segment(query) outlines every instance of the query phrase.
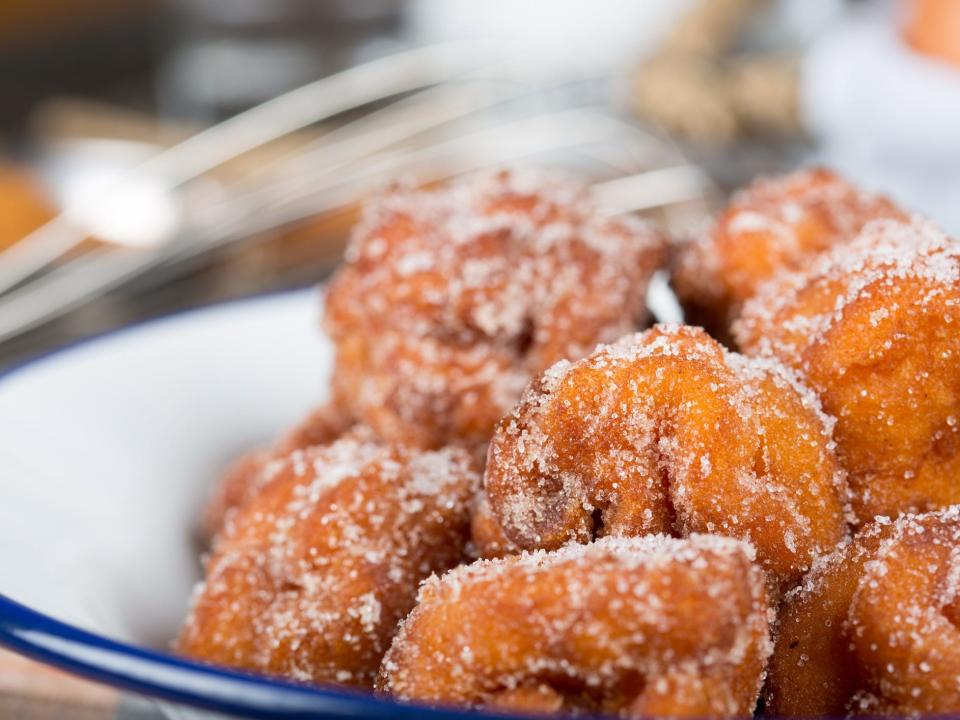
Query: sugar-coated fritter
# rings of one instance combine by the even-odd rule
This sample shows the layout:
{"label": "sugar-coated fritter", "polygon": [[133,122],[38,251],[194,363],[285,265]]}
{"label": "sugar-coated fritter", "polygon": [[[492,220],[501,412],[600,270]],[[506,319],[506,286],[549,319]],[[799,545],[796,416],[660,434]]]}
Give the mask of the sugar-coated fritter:
{"label": "sugar-coated fritter", "polygon": [[812,168],[779,177],[761,178],[736,194],[727,208],[705,234],[678,247],[674,266],[674,285],[692,320],[724,333],[744,302],[754,294],[762,283],[781,272],[801,269],[817,255],[835,246],[851,241],[868,221],[884,218],[906,219],[905,214],[885,198],[861,191],[825,168]]}
{"label": "sugar-coated fritter", "polygon": [[960,503],[960,244],[926,222],[883,221],[869,225],[855,242],[825,255],[806,272],[788,275],[769,283],[747,306],[733,330],[746,353],[774,357],[793,367],[807,385],[817,393],[826,412],[838,419],[834,433],[840,458],[849,473],[854,511],[863,523],[876,516],[925,511]]}
{"label": "sugar-coated fritter", "polygon": [[588,545],[569,545],[553,552],[538,551],[464,566],[422,585],[417,606],[403,624],[384,661],[377,687],[405,701],[532,712],[599,713],[631,717],[750,717],[754,711],[770,646],[768,613],[763,575],[752,563],[753,549],[744,543],[717,536],[696,536],[683,540],[651,535],[643,538],[604,538]]}
{"label": "sugar-coated fritter", "polygon": [[478,496],[472,515],[471,525],[472,548],[479,557],[490,559],[519,553],[520,549],[508,538],[493,512],[485,493],[481,492]]}
{"label": "sugar-coated fritter", "polygon": [[960,506],[921,515],[906,514],[894,522],[884,517],[863,528],[855,538],[816,566],[800,587],[788,595],[780,614],[778,636],[769,671],[766,710],[772,716],[813,716],[878,715],[915,716],[960,714]]}
{"label": "sugar-coated fritter", "polygon": [[649,278],[665,257],[662,236],[637,218],[605,218],[598,214],[584,185],[570,177],[531,171],[497,171],[469,177],[437,189],[393,188],[367,207],[348,248],[345,264],[332,281],[326,299],[325,325],[336,345],[337,361],[333,384],[338,400],[358,419],[382,437],[434,448],[455,442],[479,447],[488,442],[497,419],[514,404],[530,378],[558,359],[585,355],[599,342],[609,342],[646,321],[645,294]]}
{"label": "sugar-coated fritter", "polygon": [[365,431],[361,428],[357,428],[343,410],[331,402],[319,407],[297,425],[282,436],[272,447],[246,453],[232,463],[214,486],[204,510],[201,526],[205,537],[212,538],[222,529],[229,514],[251,500],[265,483],[268,475],[265,471],[273,460],[281,460],[295,450],[331,443],[353,428],[355,434],[359,435]]}
{"label": "sugar-coated fritter", "polygon": [[178,645],[185,654],[211,662],[311,682],[370,686],[400,620],[413,608],[419,582],[434,572],[442,572],[461,563],[469,533],[469,510],[480,480],[471,458],[464,450],[420,451],[345,438],[330,445],[294,451],[284,460],[273,464],[268,481],[256,496],[233,516],[217,540]]}
{"label": "sugar-coated fritter", "polygon": [[759,562],[781,590],[797,582],[818,555],[831,551],[846,534],[847,490],[844,475],[834,455],[830,419],[821,412],[816,397],[776,361],[749,358],[727,351],[697,327],[658,326],[599,349],[582,361],[557,363],[531,385],[514,411],[502,419],[490,446],[484,481],[490,507],[506,537],[522,549],[555,548],[571,540],[583,542],[600,535],[720,533],[751,541],[756,548]]}

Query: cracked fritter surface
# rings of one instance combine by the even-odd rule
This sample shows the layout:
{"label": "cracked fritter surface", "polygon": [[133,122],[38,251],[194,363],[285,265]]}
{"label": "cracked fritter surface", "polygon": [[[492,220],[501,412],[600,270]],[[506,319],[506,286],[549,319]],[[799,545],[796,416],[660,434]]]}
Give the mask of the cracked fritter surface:
{"label": "cracked fritter surface", "polygon": [[404,623],[384,661],[377,687],[401,699],[518,711],[603,713],[624,716],[750,717],[755,706],[770,645],[768,616],[763,575],[752,563],[753,549],[741,542],[714,536],[697,536],[684,540],[650,535],[644,538],[606,538],[587,545],[570,545],[555,551],[541,551],[465,565],[439,578],[435,577],[422,586],[417,606]]}
{"label": "cracked fritter surface", "polygon": [[806,384],[817,393],[826,412],[836,417],[835,437],[839,456],[849,473],[854,511],[862,523],[876,516],[932,510],[960,502],[960,286],[960,244],[929,223],[918,220],[908,223],[885,221],[870,224],[855,242],[825,255],[806,272],[787,275],[770,282],[746,307],[733,331],[746,353],[776,358],[795,369]]}
{"label": "cracked fritter surface", "polygon": [[700,329],[682,326],[660,326],[600,348],[582,361],[557,363],[531,385],[514,411],[502,419],[489,449],[484,481],[489,506],[507,538],[522,549],[555,548],[570,540],[585,542],[598,535],[688,534],[696,532],[713,532],[749,540],[757,548],[758,560],[781,590],[797,582],[818,555],[831,551],[847,532],[847,492],[845,476],[834,455],[830,419],[821,412],[816,397],[778,362],[729,353]]}
{"label": "cracked fritter surface", "polygon": [[763,283],[781,272],[801,269],[820,253],[852,240],[868,221],[885,218],[906,219],[907,215],[885,198],[859,190],[829,170],[814,167],[777,177],[760,178],[734,195],[729,205],[706,233],[678,247],[674,265],[674,285],[693,320],[725,333],[745,301],[752,297]]}
{"label": "cracked fritter surface", "polygon": [[494,171],[464,178],[437,189],[418,190],[397,185],[368,206],[347,250],[346,263],[332,280],[327,295],[325,325],[336,345],[337,361],[333,383],[337,399],[358,419],[382,437],[434,448],[454,442],[477,446],[486,445],[498,418],[515,403],[530,377],[561,358],[584,356],[598,343],[611,341],[646,322],[645,294],[650,275],[664,262],[665,242],[661,235],[644,222],[631,217],[609,218],[599,216],[585,185],[569,177],[544,171]]}
{"label": "cracked fritter surface", "polygon": [[919,515],[906,515],[895,521],[883,517],[862,529],[854,539],[823,560],[786,599],[780,614],[777,644],[770,664],[766,708],[770,715],[839,717],[847,714],[911,716],[960,713],[960,507]]}
{"label": "cracked fritter surface", "polygon": [[229,519],[206,564],[206,579],[197,589],[191,614],[181,633],[177,647],[187,655],[225,665],[319,683],[337,683],[369,687],[398,624],[414,604],[418,583],[434,572],[442,572],[462,562],[469,531],[469,508],[480,480],[469,455],[463,450],[420,451],[346,438],[327,446],[298,450],[271,464],[268,480],[256,496]]}

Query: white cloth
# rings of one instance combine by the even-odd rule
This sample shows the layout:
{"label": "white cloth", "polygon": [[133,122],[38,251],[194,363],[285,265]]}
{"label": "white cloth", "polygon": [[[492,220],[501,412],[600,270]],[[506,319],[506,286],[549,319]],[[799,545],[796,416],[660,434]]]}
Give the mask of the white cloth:
{"label": "white cloth", "polygon": [[894,18],[887,12],[851,16],[821,35],[809,48],[802,68],[801,101],[805,124],[819,142],[814,160],[829,164],[866,187],[888,193],[903,206],[930,216],[952,234],[960,235],[960,68],[916,54],[900,39]]}

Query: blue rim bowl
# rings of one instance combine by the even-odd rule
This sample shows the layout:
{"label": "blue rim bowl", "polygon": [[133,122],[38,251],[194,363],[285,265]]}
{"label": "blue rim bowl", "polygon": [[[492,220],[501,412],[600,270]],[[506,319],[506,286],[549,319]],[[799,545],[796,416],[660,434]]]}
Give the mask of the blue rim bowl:
{"label": "blue rim bowl", "polygon": [[[394,718],[398,719],[431,718],[438,720],[490,716],[474,711],[433,708],[400,703],[362,691],[306,685],[202,663],[175,654],[132,645],[84,630],[35,611],[0,593],[0,646],[42,663],[88,679],[157,700],[233,716],[266,720],[278,718]],[[211,309],[209,304],[151,319],[94,336],[38,356],[0,372],[0,380],[38,363],[94,342],[98,342],[137,328]],[[215,303],[220,307],[304,290],[298,289]]]}

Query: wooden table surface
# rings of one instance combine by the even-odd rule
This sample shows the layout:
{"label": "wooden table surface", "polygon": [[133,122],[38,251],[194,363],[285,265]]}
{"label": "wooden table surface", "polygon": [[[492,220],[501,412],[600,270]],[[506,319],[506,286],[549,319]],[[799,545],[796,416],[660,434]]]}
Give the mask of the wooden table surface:
{"label": "wooden table surface", "polygon": [[59,720],[63,719],[92,720],[158,720],[163,716],[147,701],[124,695],[109,687],[82,680],[0,649],[0,718],[12,720]]}

